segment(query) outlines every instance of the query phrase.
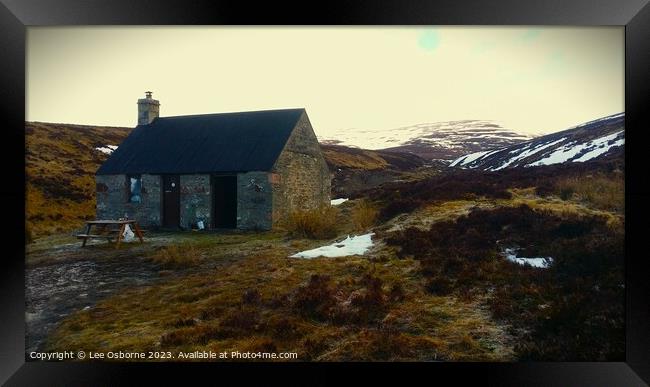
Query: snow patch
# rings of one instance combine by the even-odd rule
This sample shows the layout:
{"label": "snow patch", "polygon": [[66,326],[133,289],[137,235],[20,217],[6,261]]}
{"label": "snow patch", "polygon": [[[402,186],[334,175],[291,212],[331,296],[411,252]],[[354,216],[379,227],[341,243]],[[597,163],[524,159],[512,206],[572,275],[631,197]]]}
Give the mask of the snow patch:
{"label": "snow patch", "polygon": [[349,200],[348,198],[337,198],[339,199],[335,199],[331,200],[331,204],[332,206],[336,206],[341,204]]}
{"label": "snow patch", "polygon": [[471,155],[470,153],[470,155],[466,155],[459,158],[453,161],[448,165],[451,167],[452,167],[456,166],[463,161],[464,161],[465,158]]}
{"label": "snow patch", "polygon": [[579,144],[571,143],[559,148],[549,155],[548,156],[533,163],[528,164],[528,166],[532,166],[549,165],[561,163],[565,162],[569,160],[582,152],[589,145],[585,144]]}
{"label": "snow patch", "polygon": [[467,165],[476,160],[484,158],[490,155],[499,152],[505,148],[497,148],[499,149],[477,152],[463,156],[455,160],[449,165],[450,167],[457,166],[461,166]]}
{"label": "snow patch", "polygon": [[495,171],[503,169],[515,162],[521,160],[539,152],[554,145],[567,139],[564,137],[546,144],[540,145],[535,147],[531,149],[525,150],[518,155],[512,158],[500,166],[491,170]]}
{"label": "snow patch", "polygon": [[301,252],[290,256],[290,258],[313,258],[321,256],[328,257],[340,257],[354,255],[364,255],[370,247],[372,247],[373,243],[371,238],[374,233],[370,233],[362,235],[350,237],[349,235],[344,241],[336,242],[330,245],[319,247],[314,249]]}
{"label": "snow patch", "polygon": [[624,144],[624,139],[620,139],[612,144],[608,145],[608,143],[616,139],[623,131],[620,131],[615,133],[589,141],[585,143],[581,144],[570,143],[559,148],[546,157],[528,165],[529,166],[549,165],[553,164],[562,163],[571,160],[572,158],[586,150],[588,150],[588,152],[582,155],[580,158],[573,160],[582,162],[590,159],[608,151],[612,146],[619,146]]}
{"label": "snow patch", "polygon": [[591,141],[596,147],[583,155],[577,159],[573,160],[575,162],[582,162],[587,161],[608,152],[611,148],[621,146],[626,142],[624,138],[619,139],[610,145],[609,142],[615,139],[618,134],[622,133],[622,131],[611,135]]}
{"label": "snow patch", "polygon": [[113,151],[117,149],[119,147],[116,145],[107,145],[104,147],[96,147],[95,149],[101,152],[109,155],[113,153]]}
{"label": "snow patch", "polygon": [[489,153],[489,151],[481,151],[483,152],[478,152],[470,154],[466,156],[464,156],[463,161],[459,164],[464,165],[465,165],[479,158],[487,153]]}
{"label": "snow patch", "polygon": [[533,267],[540,268],[548,268],[552,263],[553,259],[550,257],[539,257],[531,258],[517,257],[517,251],[520,249],[514,248],[506,248],[503,252],[507,260],[522,265],[529,265]]}

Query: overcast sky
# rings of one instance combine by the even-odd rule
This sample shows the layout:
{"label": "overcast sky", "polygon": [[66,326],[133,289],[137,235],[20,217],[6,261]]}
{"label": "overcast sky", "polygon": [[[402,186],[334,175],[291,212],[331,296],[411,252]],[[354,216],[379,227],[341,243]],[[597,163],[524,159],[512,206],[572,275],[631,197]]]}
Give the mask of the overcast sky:
{"label": "overcast sky", "polygon": [[302,107],[306,108],[316,133],[321,136],[340,129],[387,129],[429,122],[466,119],[494,120],[506,127],[524,133],[534,134],[554,132],[600,117],[624,111],[624,27],[506,27],[347,27],[28,27],[26,120],[94,125],[135,126],[137,121],[137,100],[149,89],[160,102],[160,116]]}

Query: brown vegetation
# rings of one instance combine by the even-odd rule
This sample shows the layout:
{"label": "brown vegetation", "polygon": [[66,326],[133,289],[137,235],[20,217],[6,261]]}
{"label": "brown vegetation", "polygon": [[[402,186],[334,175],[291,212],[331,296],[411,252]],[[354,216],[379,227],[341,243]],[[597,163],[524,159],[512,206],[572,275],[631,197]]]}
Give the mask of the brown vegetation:
{"label": "brown vegetation", "polygon": [[26,168],[26,222],[27,232],[34,238],[53,233],[70,231],[80,227],[85,220],[95,217],[95,188],[94,173],[108,156],[94,148],[109,145],[117,145],[128,135],[130,128],[101,127],[33,122],[27,122],[25,126],[26,142],[25,156]]}
{"label": "brown vegetation", "polygon": [[616,160],[604,162],[570,163],[534,168],[516,168],[493,172],[474,170],[453,170],[415,182],[404,182],[390,183],[358,193],[352,197],[366,197],[383,205],[379,218],[384,221],[402,213],[406,213],[427,204],[454,200],[474,200],[479,198],[508,199],[512,198],[511,189],[518,188],[538,187],[538,193],[542,195],[556,191],[555,183],[564,179],[596,173],[600,174],[605,180],[611,180],[611,185],[605,185],[608,189],[595,189],[591,192],[587,186],[581,192],[597,197],[604,191],[602,199],[591,199],[606,203],[613,194],[616,198],[613,203],[619,203],[620,195],[614,191],[622,192],[621,182],[622,164]]}
{"label": "brown vegetation", "polygon": [[337,219],[338,209],[330,206],[323,206],[319,208],[292,212],[283,223],[283,226],[287,231],[290,236],[299,238],[320,239],[328,239],[336,236],[339,228]]}
{"label": "brown vegetation", "polygon": [[[400,256],[413,256],[421,262],[421,271],[428,279],[426,289],[437,295],[457,294],[470,299],[475,292],[490,294],[490,305],[495,318],[506,320],[514,326],[513,334],[519,334],[519,343],[515,349],[521,359],[566,361],[595,360],[622,360],[624,353],[623,286],[623,228],[612,229],[605,217],[591,216],[565,218],[547,211],[535,211],[526,206],[484,210],[478,209],[453,221],[435,223],[427,231],[411,228],[387,238],[388,243],[400,247]],[[554,262],[549,269],[539,269],[522,266],[506,261],[502,256],[502,247],[520,246],[523,256],[551,256]]]}
{"label": "brown vegetation", "polygon": [[444,166],[440,165],[434,167],[430,165],[425,166],[425,160],[414,154],[403,152],[379,150],[371,150],[335,145],[320,145],[333,177],[332,182],[332,197],[348,197],[356,192],[380,185],[384,183],[399,180],[412,180],[437,173]]}
{"label": "brown vegetation", "polygon": [[424,159],[412,154],[404,152],[393,152],[378,150],[371,150],[335,145],[320,145],[331,171],[334,171],[340,168],[370,170],[385,169],[408,170],[417,168],[424,165]]}
{"label": "brown vegetation", "polygon": [[[437,297],[423,292],[417,261],[392,258],[377,266],[365,257],[350,257],[338,259],[286,259],[291,249],[282,246],[278,235],[260,255],[251,254],[219,268],[179,277],[170,277],[156,285],[131,289],[104,300],[91,309],[76,313],[65,320],[49,338],[48,349],[64,348],[104,351],[121,349],[131,351],[163,350],[172,352],[201,350],[228,351],[260,350],[297,352],[300,360],[502,360],[510,357],[503,331],[484,315],[477,303]],[[482,339],[470,347],[460,345],[468,334]],[[211,246],[202,246],[203,252],[225,247],[218,236]],[[209,254],[205,259],[216,259]]]}
{"label": "brown vegetation", "polygon": [[202,258],[201,249],[194,243],[183,243],[166,246],[156,251],[148,257],[152,260],[161,265],[162,268],[167,269],[175,269],[196,266],[201,262]]}
{"label": "brown vegetation", "polygon": [[351,212],[353,225],[356,231],[362,232],[370,228],[376,224],[378,216],[379,210],[376,206],[366,200],[357,202]]}
{"label": "brown vegetation", "polygon": [[574,199],[589,204],[595,208],[619,213],[623,213],[625,208],[625,191],[624,177],[622,172],[608,174],[600,173],[592,173],[583,175],[566,177],[558,179],[550,184],[541,187],[536,191],[543,196],[554,195],[559,197],[564,200],[569,200]]}

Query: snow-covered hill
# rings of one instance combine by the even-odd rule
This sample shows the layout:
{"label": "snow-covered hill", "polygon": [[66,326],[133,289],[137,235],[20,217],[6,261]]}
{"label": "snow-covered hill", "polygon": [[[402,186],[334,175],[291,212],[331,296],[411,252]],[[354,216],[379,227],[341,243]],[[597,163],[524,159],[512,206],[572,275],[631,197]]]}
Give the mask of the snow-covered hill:
{"label": "snow-covered hill", "polygon": [[505,128],[494,122],[485,120],[462,120],[419,124],[411,126],[385,130],[368,130],[364,131],[352,130],[341,130],[326,137],[319,137],[320,142],[324,144],[334,144],[352,146],[367,149],[379,149],[392,150],[412,153],[427,159],[453,160],[458,157],[469,153],[513,145],[529,140],[531,136],[521,134]]}
{"label": "snow-covered hill", "polygon": [[546,165],[568,162],[583,162],[607,155],[623,152],[625,140],[625,114],[621,113],[594,120],[566,130],[543,136],[513,146],[501,147],[490,150],[475,152],[458,158],[451,163],[449,167],[474,168],[495,171],[503,169],[522,166],[526,167]]}

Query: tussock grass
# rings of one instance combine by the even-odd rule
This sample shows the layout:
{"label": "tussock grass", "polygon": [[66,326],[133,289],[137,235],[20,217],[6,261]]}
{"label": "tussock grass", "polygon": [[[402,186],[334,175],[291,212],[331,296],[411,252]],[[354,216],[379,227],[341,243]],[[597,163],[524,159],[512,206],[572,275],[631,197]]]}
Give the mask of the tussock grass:
{"label": "tussock grass", "polygon": [[619,212],[596,208],[588,202],[575,200],[563,200],[559,197],[551,196],[540,197],[535,194],[537,190],[534,186],[526,189],[512,189],[513,198],[508,201],[496,200],[495,204],[499,206],[506,206],[515,207],[525,205],[535,210],[550,212],[564,219],[592,217],[594,216],[601,217],[606,219],[606,224],[613,230],[622,232],[624,224],[624,214]]}
{"label": "tussock grass", "polygon": [[175,269],[196,266],[202,261],[202,253],[200,248],[194,243],[184,242],[182,243],[166,246],[153,253],[149,258],[156,263],[160,264],[164,269]]}
{"label": "tussock grass", "polygon": [[358,202],[352,210],[351,212],[352,220],[354,227],[356,231],[362,232],[370,228],[376,224],[378,219],[379,209],[373,204],[367,201],[363,200]]}
{"label": "tussock grass", "polygon": [[609,176],[601,173],[597,174],[571,177],[558,180],[555,184],[555,194],[564,200],[575,199],[579,201],[585,202],[599,209],[623,213],[625,206],[624,179],[622,174],[618,174]]}
{"label": "tussock grass", "polygon": [[289,236],[298,238],[321,239],[327,239],[335,237],[339,230],[337,215],[339,211],[336,207],[328,206],[323,206],[319,208],[308,210],[296,211],[290,214],[283,225]]}

